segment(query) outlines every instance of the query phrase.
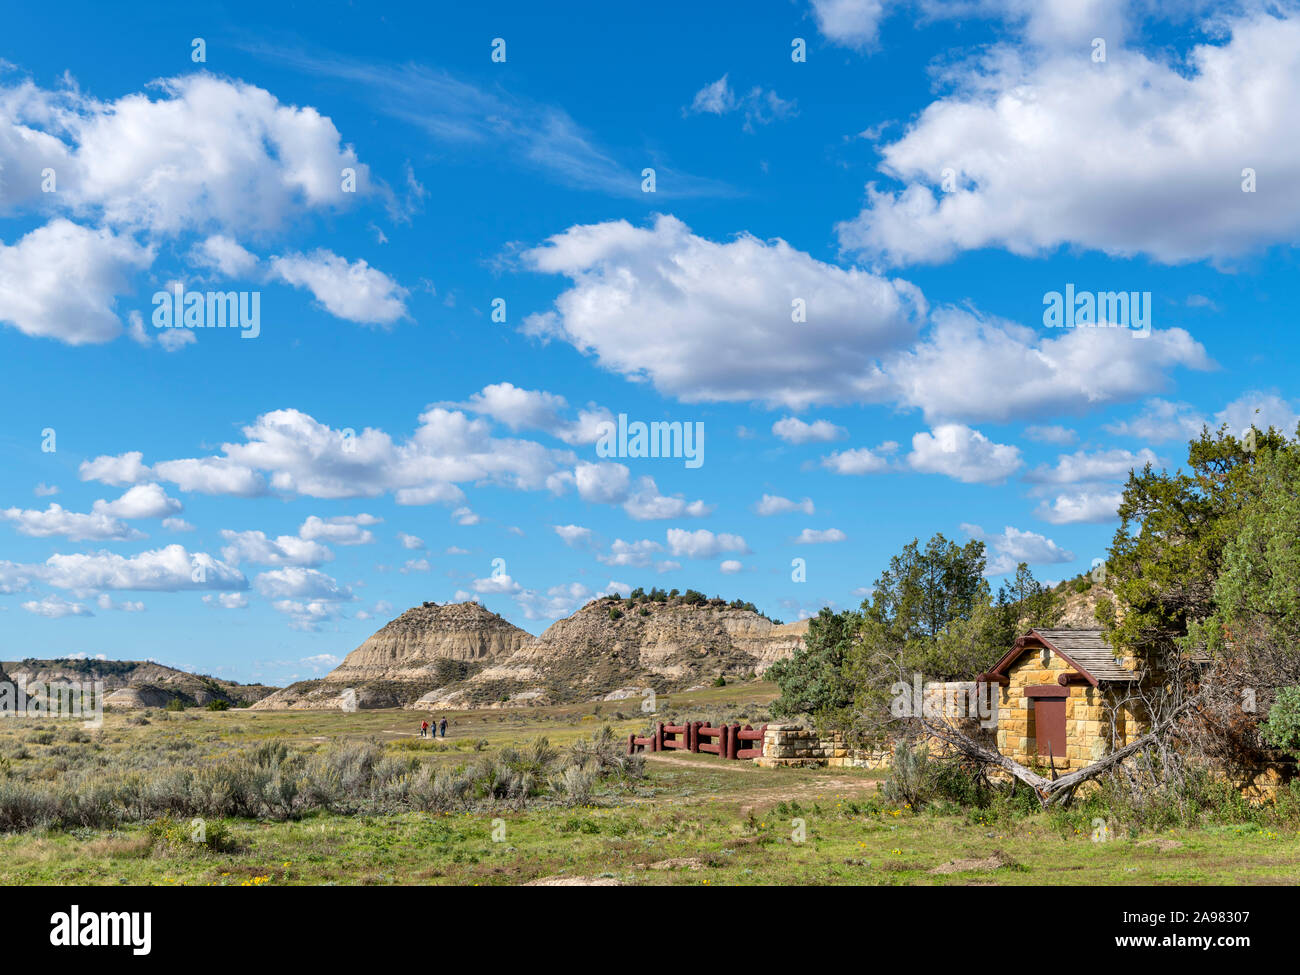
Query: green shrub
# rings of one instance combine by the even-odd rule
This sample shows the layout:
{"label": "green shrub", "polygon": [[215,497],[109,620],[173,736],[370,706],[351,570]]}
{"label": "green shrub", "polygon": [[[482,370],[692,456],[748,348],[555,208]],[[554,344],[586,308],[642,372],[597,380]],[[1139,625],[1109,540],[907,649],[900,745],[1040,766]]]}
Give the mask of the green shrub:
{"label": "green shrub", "polygon": [[1300,687],[1287,687],[1279,690],[1271,707],[1267,719],[1261,726],[1261,732],[1266,742],[1274,747],[1292,752],[1300,752]]}
{"label": "green shrub", "polygon": [[927,745],[914,748],[901,739],[894,748],[888,775],[882,785],[882,791],[886,798],[892,801],[905,804],[918,811],[937,796],[937,774],[934,764],[930,761]]}

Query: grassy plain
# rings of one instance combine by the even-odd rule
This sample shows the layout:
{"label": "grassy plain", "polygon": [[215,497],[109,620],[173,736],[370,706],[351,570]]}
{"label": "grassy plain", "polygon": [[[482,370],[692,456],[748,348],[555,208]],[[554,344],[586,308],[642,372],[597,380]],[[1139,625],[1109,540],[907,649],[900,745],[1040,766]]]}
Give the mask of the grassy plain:
{"label": "grassy plain", "polygon": [[[506,803],[440,812],[335,813],[317,810],[286,820],[225,819],[204,825],[224,837],[218,848],[189,841],[189,823],[170,819],[123,823],[110,828],[32,828],[0,836],[0,884],[512,884],[532,882],[630,884],[1077,884],[1300,884],[1300,835],[1249,824],[1177,829],[1153,835],[1109,835],[1098,843],[1087,822],[950,807],[917,812],[882,799],[879,773],[834,769],[759,769],[750,763],[671,753],[647,758],[645,778],[601,786],[583,806],[543,797],[518,810]],[[0,776],[55,782],[71,766],[93,761],[100,776],[115,776],[142,761],[204,764],[274,740],[308,753],[347,741],[377,742],[386,754],[452,769],[542,736],[565,748],[608,724],[622,737],[647,725],[635,701],[451,714],[446,742],[415,737],[421,715],[410,711],[336,712],[185,711],[106,715],[104,728],[85,732],[72,722],[0,723]],[[776,691],[771,685],[749,684],[679,695],[660,706],[681,713],[734,716],[757,724]]]}

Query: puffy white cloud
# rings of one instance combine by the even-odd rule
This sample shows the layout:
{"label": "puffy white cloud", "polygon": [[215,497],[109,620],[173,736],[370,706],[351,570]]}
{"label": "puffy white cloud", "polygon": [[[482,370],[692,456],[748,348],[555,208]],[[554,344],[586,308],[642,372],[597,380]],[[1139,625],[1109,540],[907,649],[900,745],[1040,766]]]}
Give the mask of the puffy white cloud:
{"label": "puffy white cloud", "polygon": [[116,297],[129,291],[132,273],[152,262],[152,253],[129,238],[116,235],[109,229],[90,230],[58,217],[46,225],[31,231],[11,246],[0,242],[0,321],[7,322],[29,336],[52,338],[74,345],[109,342],[122,334],[122,325],[115,307]]}
{"label": "puffy white cloud", "polygon": [[258,261],[257,257],[229,236],[218,234],[208,237],[193,248],[190,255],[190,261],[200,267],[214,271],[227,278],[244,277],[256,268]]}
{"label": "puffy white cloud", "polygon": [[650,566],[656,554],[663,551],[663,546],[652,540],[645,539],[633,542],[629,542],[622,539],[616,539],[611,545],[608,553],[597,555],[597,560],[609,566],[642,568]]}
{"label": "puffy white cloud", "polygon": [[514,431],[526,428],[550,430],[560,425],[560,416],[568,408],[564,397],[544,391],[523,389],[507,382],[488,385],[472,396],[463,406],[478,413],[490,416]]}
{"label": "puffy white cloud", "polygon": [[373,497],[388,491],[396,492],[399,504],[454,503],[463,497],[454,482],[479,481],[523,489],[538,489],[569,455],[523,440],[492,438],[487,420],[469,418],[463,413],[435,407],[420,415],[420,424],[408,442],[398,444],[384,431],[367,428],[358,433],[332,428],[297,410],[279,410],[264,414],[243,430],[246,442],[222,444],[232,462],[269,473],[274,490],[324,498]]}
{"label": "puffy white cloud", "polygon": [[481,517],[470,508],[466,506],[462,506],[453,511],[451,517],[458,525],[465,526],[472,526],[481,523]]}
{"label": "puffy white cloud", "polygon": [[40,482],[33,488],[33,494],[37,497],[44,497],[56,495],[60,492],[57,486],[50,485]]}
{"label": "puffy white cloud", "polygon": [[992,557],[987,560],[985,575],[994,576],[1014,572],[1021,561],[1032,564],[1052,564],[1074,561],[1074,553],[1061,548],[1052,540],[1043,535],[1006,526],[1001,534],[990,536],[979,525],[963,524],[961,529],[971,537],[983,541],[992,551]]}
{"label": "puffy white cloud", "polygon": [[1114,421],[1104,426],[1106,431],[1119,436],[1126,436],[1157,443],[1180,439],[1191,440],[1198,436],[1206,421],[1190,404],[1170,401],[1159,398],[1153,398],[1144,402],[1140,413],[1128,419]]}
{"label": "puffy white cloud", "polygon": [[246,562],[258,565],[285,566],[315,566],[333,559],[333,553],[325,546],[314,541],[288,535],[282,535],[270,540],[263,531],[244,531],[222,530],[220,536],[229,543],[222,550],[222,558],[228,563],[235,565]]}
{"label": "puffy white cloud", "polygon": [[96,603],[99,608],[106,611],[119,611],[133,613],[145,611],[145,604],[141,601],[125,601],[117,602],[107,593],[102,593],[96,598]]}
{"label": "puffy white cloud", "polygon": [[306,288],[329,313],[339,318],[365,324],[390,325],[407,315],[405,300],[410,293],[387,275],[360,259],[352,263],[330,251],[319,249],[309,254],[291,254],[273,257],[269,264],[274,276],[296,287]]}
{"label": "puffy white cloud", "polygon": [[794,544],[819,544],[841,542],[847,540],[847,535],[841,530],[833,528],[821,530],[805,528],[792,540]]}
{"label": "puffy white cloud", "polygon": [[168,496],[162,487],[155,483],[134,485],[115,501],[98,500],[91,506],[94,512],[114,517],[127,519],[164,518],[181,510],[182,506],[181,502]]}
{"label": "puffy white cloud", "polygon": [[660,493],[654,480],[649,477],[643,477],[638,480],[636,489],[629,494],[622,508],[633,520],[660,520],[685,517],[703,517],[714,511],[714,506],[707,504],[701,500],[688,501],[681,495],[667,496]]}
{"label": "puffy white cloud", "polygon": [[817,420],[809,424],[794,417],[787,417],[775,422],[772,427],[773,434],[789,443],[800,444],[815,442],[829,442],[847,436],[847,430],[826,420]]}
{"label": "puffy white cloud", "polygon": [[725,560],[720,563],[719,570],[722,574],[735,574],[743,571],[743,564],[737,560]]}
{"label": "puffy white cloud", "polygon": [[1089,488],[1059,495],[1051,502],[1043,502],[1035,512],[1038,517],[1052,524],[1097,523],[1115,520],[1117,510],[1122,500],[1122,495],[1118,490]]}
{"label": "puffy white cloud", "polygon": [[1253,426],[1265,432],[1270,425],[1288,436],[1295,436],[1300,418],[1291,402],[1275,394],[1258,392],[1248,392],[1229,404],[1215,415],[1215,426],[1227,424],[1230,432],[1241,438]]}
{"label": "puffy white cloud", "polygon": [[32,587],[32,582],[39,577],[41,567],[21,564],[0,559],[0,594],[11,594],[29,591]]}
{"label": "puffy white cloud", "polygon": [[890,468],[889,456],[897,450],[898,444],[892,441],[888,441],[873,449],[863,447],[834,452],[822,458],[820,463],[825,468],[841,475],[859,475],[882,472]]}
{"label": "puffy white cloud", "polygon": [[1006,421],[1059,412],[1081,413],[1095,406],[1142,396],[1167,383],[1166,372],[1178,366],[1204,370],[1212,365],[1202,345],[1181,328],[1154,329],[1143,339],[1130,330],[1113,328],[1036,329],[974,315],[965,310],[946,308],[936,311],[933,326],[922,343],[888,361],[884,367],[894,385],[893,395],[903,405],[921,409],[928,423],[945,419]]}
{"label": "puffy white cloud", "polygon": [[181,518],[171,517],[162,520],[161,525],[166,530],[176,532],[189,532],[195,530],[193,525]]}
{"label": "puffy white cloud", "polygon": [[253,582],[262,595],[270,599],[281,599],[319,601],[347,601],[355,599],[350,589],[340,585],[335,579],[315,569],[291,566],[260,573]]}
{"label": "puffy white cloud", "polygon": [[571,445],[595,443],[600,437],[602,423],[614,422],[609,409],[592,405],[581,411],[576,420],[568,420],[564,417],[569,405],[563,396],[540,390],[531,390],[518,387],[508,382],[487,385],[463,403],[443,404],[466,409],[491,418],[515,431],[526,429],[541,430]]}
{"label": "puffy white cloud", "polygon": [[263,478],[250,468],[221,457],[189,458],[157,462],[153,467],[153,474],[160,479],[174,483],[183,491],[219,495],[230,495],[244,497],[255,497],[265,493],[266,487]]}
{"label": "puffy white cloud", "polygon": [[[846,269],[820,262],[780,240],[764,241],[744,233],[721,245],[695,235],[679,219],[661,214],[648,229],[622,221],[572,227],[522,255],[525,263],[537,271],[569,276],[574,286],[560,295],[552,312],[527,318],[523,331],[546,338],[560,338],[595,356],[601,366],[628,377],[649,379],[660,392],[688,401],[757,401],[799,409],[815,404],[861,400],[878,391],[884,380],[877,374],[876,358],[909,342],[917,333],[916,314],[924,305],[916,288],[904,282],[886,280],[858,268]],[[807,321],[795,322],[801,304]]]}
{"label": "puffy white cloud", "polygon": [[[1073,412],[1144,395],[1166,384],[1173,368],[1211,368],[1205,349],[1182,328],[1153,328],[1144,336],[1119,328],[1035,329],[953,308],[939,308],[926,335],[917,343],[917,323],[926,311],[924,299],[912,284],[821,263],[781,241],[763,242],[744,234],[723,245],[698,237],[672,216],[659,216],[651,228],[636,228],[624,221],[573,227],[523,255],[529,267],[570,276],[575,285],[560,295],[553,311],[526,319],[524,331],[546,338],[559,337],[596,356],[601,366],[634,379],[649,379],[660,392],[687,401],[753,401],[798,409],[822,403],[886,402],[923,411],[927,422],[1025,419],[1037,413]],[[773,424],[774,433],[794,442],[829,439],[839,431],[832,423],[784,418]],[[791,322],[791,302],[805,301],[807,322]]]}
{"label": "puffy white cloud", "polygon": [[151,470],[142,463],[143,454],[139,451],[132,451],[115,456],[104,455],[81,463],[79,467],[79,476],[82,481],[94,480],[113,486],[125,486],[138,483],[153,476]]}
{"label": "puffy white cloud", "polygon": [[930,431],[915,434],[912,441],[913,448],[906,460],[915,471],[943,474],[965,483],[993,483],[1003,481],[1022,465],[1020,450],[1014,446],[995,443],[978,431],[960,424],[943,424]]}
{"label": "puffy white cloud", "polygon": [[[945,78],[952,92],[928,106],[900,139],[882,148],[882,171],[906,184],[897,192],[868,187],[866,208],[838,228],[843,246],[897,264],[944,260],[959,251],[998,246],[1020,255],[1038,255],[1067,243],[1121,257],[1144,253],[1164,263],[1231,258],[1272,244],[1293,242],[1300,231],[1300,163],[1289,136],[1295,91],[1300,85],[1300,15],[1293,9],[1250,5],[1248,13],[1216,19],[1216,40],[1194,46],[1186,56],[1119,48],[1112,34],[1106,62],[1093,63],[1085,46],[1099,22],[1084,8],[1075,28],[1060,20],[1044,29],[1073,30],[1079,56],[1010,55],[960,63]],[[1259,193],[1242,192],[1243,168],[1258,173]],[[936,194],[945,167],[956,171],[956,189]]]}
{"label": "puffy white cloud", "polygon": [[812,0],[812,10],[819,31],[830,40],[845,46],[862,49],[874,47],[877,43],[880,23],[885,17],[890,6],[897,6],[896,0]]}
{"label": "puffy white cloud", "polygon": [[20,534],[35,537],[61,536],[73,541],[82,540],[131,540],[145,537],[142,533],[132,528],[120,519],[102,511],[95,511],[88,514],[69,511],[58,504],[51,502],[46,510],[42,511],[12,507],[0,512],[0,519],[11,522]]}
{"label": "puffy white cloud", "polygon": [[581,526],[571,524],[569,525],[558,525],[552,526],[555,532],[564,542],[568,547],[584,547],[590,545],[593,540],[593,533],[591,529]]}
{"label": "puffy white cloud", "polygon": [[277,599],[271,603],[274,610],[289,617],[289,625],[291,629],[312,632],[319,631],[323,625],[339,617],[339,608],[337,603],[328,599],[295,600],[291,599]]}
{"label": "puffy white cloud", "polygon": [[667,542],[670,553],[675,556],[699,559],[715,557],[723,552],[731,552],[744,554],[750,551],[743,537],[733,534],[722,533],[716,534],[706,529],[692,531],[681,529],[667,529]]}
{"label": "puffy white cloud", "polygon": [[248,588],[247,579],[235,568],[212,558],[209,554],[201,552],[190,553],[180,544],[172,544],[159,549],[146,551],[130,557],[103,551],[95,553],[55,554],[40,566],[27,566],[45,582],[57,588],[81,591],[116,590],[164,591],[204,590],[223,591],[240,591]]}
{"label": "puffy white cloud", "polygon": [[397,537],[403,548],[410,550],[420,550],[426,547],[424,542],[420,537],[409,534],[405,532],[398,532]]}
{"label": "puffy white cloud", "polygon": [[374,534],[365,526],[374,526],[383,520],[375,516],[363,513],[355,516],[336,516],[325,519],[313,515],[308,517],[300,527],[299,538],[310,540],[322,539],[331,543],[348,546],[374,543]]}
{"label": "puffy white cloud", "polygon": [[522,591],[522,586],[505,573],[491,575],[487,578],[475,579],[472,584],[474,592],[480,594],[513,594]]}
{"label": "puffy white cloud", "polygon": [[764,494],[754,507],[755,513],[761,516],[769,516],[797,511],[810,515],[814,514],[814,505],[811,499],[806,497],[798,502],[779,496]]}
{"label": "puffy white cloud", "polygon": [[596,463],[580,461],[574,470],[574,481],[580,498],[585,501],[606,504],[621,504],[627,514],[635,520],[659,520],[680,517],[701,517],[711,513],[713,507],[700,500],[688,501],[681,495],[669,496],[661,494],[653,478],[642,476],[633,486],[629,469],[625,465],[607,461]]}
{"label": "puffy white cloud", "polygon": [[94,616],[93,612],[84,605],[80,603],[66,601],[56,594],[52,594],[38,601],[28,601],[21,604],[23,609],[27,612],[53,619],[62,618],[68,616]]}
{"label": "puffy white cloud", "polygon": [[515,596],[515,600],[522,610],[529,620],[557,619],[570,615],[599,594],[580,583],[574,582],[550,587],[543,593],[532,590],[523,590]]}
{"label": "puffy white cloud", "polygon": [[1136,452],[1118,448],[1092,452],[1082,450],[1066,455],[1061,455],[1054,467],[1039,466],[1025,475],[1027,481],[1038,484],[1065,485],[1126,478],[1132,469],[1141,470],[1147,463],[1159,468],[1161,462],[1157,455],[1147,447]]}
{"label": "puffy white cloud", "polygon": [[249,606],[247,596],[243,593],[221,593],[204,595],[201,600],[206,604],[215,608],[230,609],[243,609]]}
{"label": "puffy white cloud", "polygon": [[355,169],[359,193],[369,189],[369,173],[350,147],[344,147],[333,123],[313,108],[286,106],[262,88],[196,72],[155,83],[159,98],[133,93],[113,101],[96,101],[70,86],[54,93],[27,86],[21,99],[9,98],[10,125],[24,124],[57,141],[46,145],[46,152],[58,151],[59,196],[76,209],[94,209],[111,226],[169,234],[206,229],[274,231],[305,208],[332,209],[347,204],[349,195],[341,192],[341,170]]}
{"label": "puffy white cloud", "polygon": [[578,494],[585,501],[600,503],[618,503],[626,498],[630,489],[630,472],[625,465],[612,462],[593,463],[582,461],[577,464],[574,472]]}

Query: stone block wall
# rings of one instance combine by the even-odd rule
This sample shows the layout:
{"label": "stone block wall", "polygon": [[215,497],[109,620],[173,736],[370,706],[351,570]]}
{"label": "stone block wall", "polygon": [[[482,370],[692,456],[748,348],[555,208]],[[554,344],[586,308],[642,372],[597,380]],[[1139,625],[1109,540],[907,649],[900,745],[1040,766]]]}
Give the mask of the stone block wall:
{"label": "stone block wall", "polygon": [[765,767],[844,767],[879,768],[888,766],[889,752],[850,748],[842,732],[832,732],[824,735],[796,724],[768,724],[764,736],[762,757],[754,759],[755,764]]}

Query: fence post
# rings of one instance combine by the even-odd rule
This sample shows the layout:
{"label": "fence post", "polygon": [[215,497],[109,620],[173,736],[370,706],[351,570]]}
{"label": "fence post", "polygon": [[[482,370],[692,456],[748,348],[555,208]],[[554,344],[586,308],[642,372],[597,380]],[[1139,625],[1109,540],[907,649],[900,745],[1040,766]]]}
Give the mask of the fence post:
{"label": "fence post", "polygon": [[628,735],[628,749],[627,754],[631,755],[635,754],[635,732]]}
{"label": "fence post", "polygon": [[699,749],[700,737],[698,732],[701,725],[699,721],[688,722],[688,737],[689,743],[688,750],[692,753],[699,754]]}
{"label": "fence post", "polygon": [[664,734],[664,725],[662,721],[656,724],[654,735],[653,751],[658,752],[663,750]]}

